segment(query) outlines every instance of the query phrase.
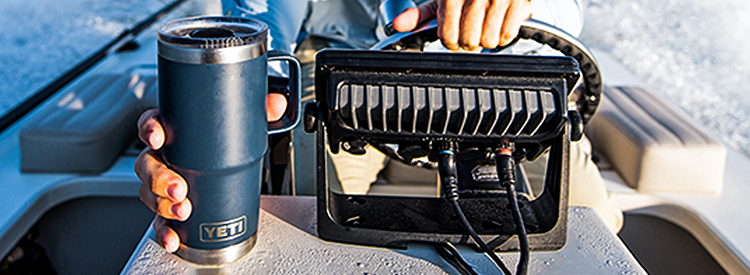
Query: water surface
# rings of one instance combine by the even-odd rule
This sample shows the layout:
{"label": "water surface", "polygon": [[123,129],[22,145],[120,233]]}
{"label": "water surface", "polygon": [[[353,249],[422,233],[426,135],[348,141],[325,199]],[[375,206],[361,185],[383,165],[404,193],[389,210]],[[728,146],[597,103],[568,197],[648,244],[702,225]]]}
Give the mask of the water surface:
{"label": "water surface", "polygon": [[750,3],[746,0],[717,0],[711,1],[689,0],[587,0],[585,7],[586,22],[580,38],[590,47],[601,49],[620,61],[631,71],[648,85],[652,91],[686,113],[723,142],[750,157],[750,95],[748,91],[750,84],[750,53],[747,49],[750,41]]}
{"label": "water surface", "polygon": [[57,77],[98,50],[120,34],[124,30],[157,11],[169,1],[165,0],[109,0],[105,1],[95,0],[2,0],[0,7],[0,78],[0,114],[4,114],[10,108],[51,82]]}

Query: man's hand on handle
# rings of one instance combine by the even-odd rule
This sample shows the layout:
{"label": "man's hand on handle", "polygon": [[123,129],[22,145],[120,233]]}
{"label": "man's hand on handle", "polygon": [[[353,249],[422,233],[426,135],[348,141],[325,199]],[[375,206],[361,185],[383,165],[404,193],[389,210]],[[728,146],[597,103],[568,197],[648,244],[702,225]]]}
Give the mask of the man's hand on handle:
{"label": "man's hand on handle", "polygon": [[529,0],[435,0],[422,5],[417,8],[408,9],[392,21],[394,28],[400,32],[412,31],[421,23],[437,18],[438,28],[438,36],[445,47],[451,50],[456,50],[460,49],[472,51],[480,47],[492,49],[498,46],[505,46],[514,40],[518,33],[521,22],[531,17],[531,5]]}

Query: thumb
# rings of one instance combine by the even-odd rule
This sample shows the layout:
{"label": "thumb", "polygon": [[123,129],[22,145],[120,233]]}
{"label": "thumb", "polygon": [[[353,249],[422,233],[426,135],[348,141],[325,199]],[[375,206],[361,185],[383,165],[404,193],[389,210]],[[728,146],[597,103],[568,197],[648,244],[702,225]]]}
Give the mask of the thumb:
{"label": "thumb", "polygon": [[416,8],[411,8],[407,9],[394,19],[392,23],[395,30],[399,32],[405,32],[413,30],[420,24],[433,19],[436,18],[438,3],[437,1],[431,1]]}

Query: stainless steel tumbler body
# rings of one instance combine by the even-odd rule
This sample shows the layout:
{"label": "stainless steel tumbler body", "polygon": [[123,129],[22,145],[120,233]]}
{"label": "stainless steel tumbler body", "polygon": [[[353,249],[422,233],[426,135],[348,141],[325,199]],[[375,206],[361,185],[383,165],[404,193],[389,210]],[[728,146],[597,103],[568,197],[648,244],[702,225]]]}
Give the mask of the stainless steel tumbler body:
{"label": "stainless steel tumbler body", "polygon": [[[220,264],[235,261],[250,251],[255,244],[259,211],[262,159],[267,149],[268,124],[266,120],[267,68],[267,26],[259,21],[241,18],[221,17],[199,17],[173,21],[161,28],[158,34],[158,77],[160,117],[165,129],[166,141],[161,153],[167,165],[185,178],[188,184],[188,197],[193,205],[193,212],[185,222],[173,221],[173,226],[182,241],[177,253],[180,257],[197,264]],[[285,117],[285,129],[292,128],[298,119]],[[287,59],[292,70],[299,67],[295,59]],[[293,103],[286,114],[297,113]],[[298,76],[298,71],[291,78]]]}

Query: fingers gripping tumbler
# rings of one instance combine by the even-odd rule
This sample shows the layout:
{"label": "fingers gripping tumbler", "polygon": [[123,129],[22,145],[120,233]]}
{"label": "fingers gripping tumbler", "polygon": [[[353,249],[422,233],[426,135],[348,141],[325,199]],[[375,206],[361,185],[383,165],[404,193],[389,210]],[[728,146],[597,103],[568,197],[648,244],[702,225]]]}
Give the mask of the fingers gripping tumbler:
{"label": "fingers gripping tumbler", "polygon": [[268,28],[264,23],[249,19],[225,17],[199,17],[174,21],[163,26],[158,33],[158,78],[160,117],[165,129],[166,141],[161,153],[165,162],[187,180],[188,196],[193,205],[193,212],[185,222],[174,221],[173,226],[182,241],[177,253],[182,258],[198,264],[219,264],[233,262],[249,252],[255,244],[259,210],[262,159],[267,149],[268,124],[266,120],[267,64],[269,60],[280,59],[289,63],[292,88],[286,117],[273,125],[276,132],[291,129],[298,122],[299,96],[299,63],[292,57],[269,57],[267,51]]}

